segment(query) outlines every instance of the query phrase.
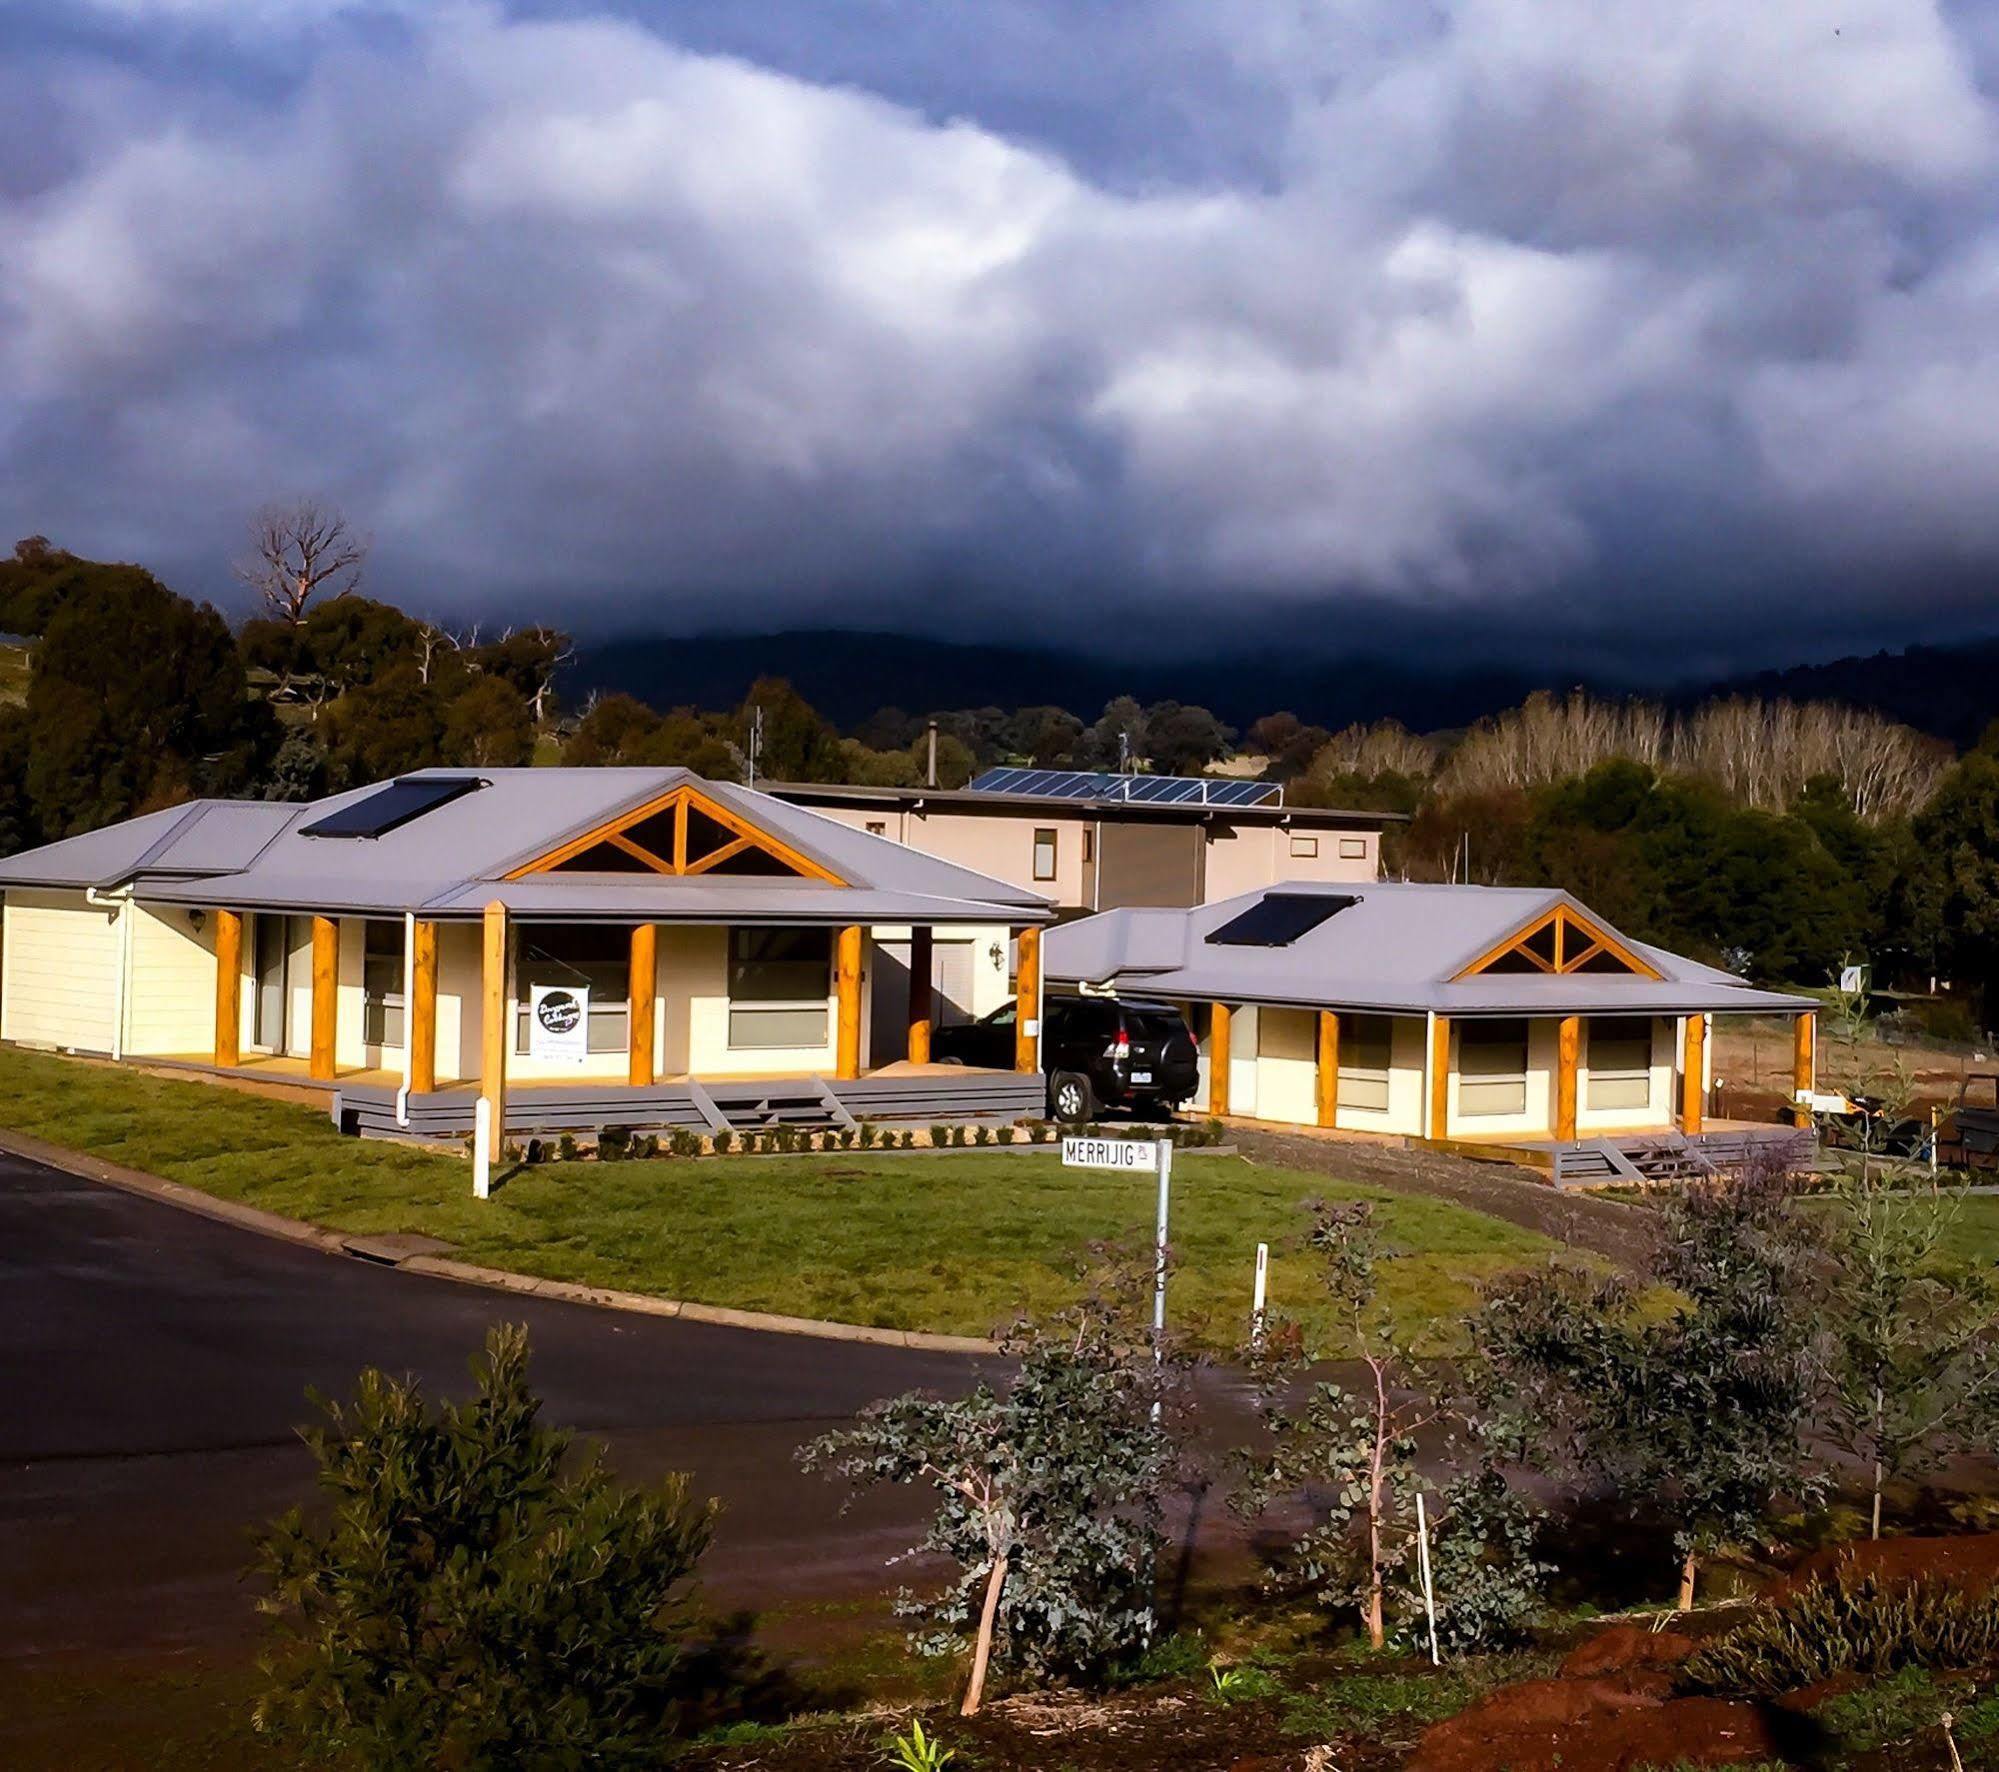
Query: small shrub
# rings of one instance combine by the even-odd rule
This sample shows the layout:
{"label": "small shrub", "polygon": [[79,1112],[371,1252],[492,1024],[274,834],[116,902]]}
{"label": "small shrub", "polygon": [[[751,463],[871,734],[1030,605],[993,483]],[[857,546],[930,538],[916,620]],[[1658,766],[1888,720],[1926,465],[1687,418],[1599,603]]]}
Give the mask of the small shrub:
{"label": "small shrub", "polygon": [[862,1121],[858,1129],[858,1145],[861,1150],[873,1149],[877,1141],[877,1130],[870,1122]]}
{"label": "small shrub", "polygon": [[980,1147],[990,1146],[993,1142],[993,1129],[987,1125],[980,1125],[974,1134],[976,1142]]}
{"label": "small shrub", "polygon": [[1016,1128],[1010,1124],[1006,1124],[995,1129],[995,1137],[998,1144],[1003,1145],[1010,1145],[1015,1142],[1016,1134]]}
{"label": "small shrub", "polygon": [[690,1157],[699,1155],[701,1150],[701,1141],[698,1135],[686,1128],[675,1128],[671,1134],[671,1148],[673,1155],[681,1157]]}
{"label": "small shrub", "polygon": [[1049,1142],[1053,1132],[1046,1121],[1034,1121],[1029,1124],[1026,1130],[1030,1142],[1037,1145]]}
{"label": "small shrub", "polygon": [[577,1158],[578,1148],[574,1135],[568,1131],[560,1135],[557,1146],[557,1156],[559,1161],[572,1161]]}
{"label": "small shrub", "polygon": [[597,1153],[600,1161],[622,1160],[629,1155],[632,1139],[629,1129],[617,1126],[607,1126],[600,1129],[597,1138]]}
{"label": "small shrub", "polygon": [[1814,1581],[1771,1606],[1757,1609],[1744,1623],[1704,1646],[1684,1666],[1684,1684],[1697,1691],[1769,1695],[1792,1691],[1848,1672],[1881,1677],[1907,1668],[1956,1669],[1979,1667],[1999,1657],[1999,1592],[1972,1593],[1934,1580],[1886,1583],[1874,1575],[1843,1572],[1832,1579]]}
{"label": "small shrub", "polygon": [[730,1130],[725,1128],[715,1132],[712,1141],[713,1149],[716,1155],[726,1155],[730,1153],[735,1143],[735,1134]]}
{"label": "small shrub", "polygon": [[902,1772],[939,1772],[956,1757],[955,1752],[934,1738],[927,1737],[919,1719],[912,1719],[909,1733],[892,1737],[888,1750],[890,1762]]}
{"label": "small shrub", "polygon": [[949,1142],[948,1128],[941,1125],[932,1125],[929,1129],[929,1141],[932,1148],[939,1149],[946,1148]]}
{"label": "small shrub", "polygon": [[285,1762],[375,1767],[654,1766],[694,1692],[679,1650],[689,1628],[684,1589],[712,1534],[712,1507],[691,1501],[684,1476],[645,1489],[620,1483],[594,1458],[572,1458],[572,1435],[539,1424],[539,1400],[528,1386],[526,1330],[496,1327],[475,1367],[476,1397],[433,1405],[415,1382],[365,1370],[352,1403],[321,1402],[326,1420],[303,1434],[333,1505],[310,1517],[295,1509],[258,1537],[255,1568],[269,1586],[257,1607],[271,1623],[266,1689],[253,1711],[257,1731],[281,1742]]}
{"label": "small shrub", "polygon": [[1224,1664],[1218,1660],[1208,1663],[1211,1695],[1216,1702],[1224,1705],[1249,1700],[1274,1696],[1280,1685],[1266,1670],[1247,1664]]}

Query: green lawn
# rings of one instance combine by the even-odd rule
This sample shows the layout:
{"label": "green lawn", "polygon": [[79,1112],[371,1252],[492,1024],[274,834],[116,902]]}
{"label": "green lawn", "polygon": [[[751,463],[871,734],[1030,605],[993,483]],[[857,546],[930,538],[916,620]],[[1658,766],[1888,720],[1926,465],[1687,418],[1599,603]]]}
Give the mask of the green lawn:
{"label": "green lawn", "polygon": [[[471,1198],[469,1164],[456,1158],[339,1137],[319,1110],[37,1053],[0,1049],[0,1124],[214,1193],[351,1232],[420,1231],[452,1241],[467,1260],[524,1272],[711,1303],[892,1327],[984,1335],[1019,1309],[1048,1309],[1071,1295],[1076,1260],[1094,1240],[1149,1240],[1155,1193],[1151,1178],[1063,1170],[1050,1149],[553,1164],[517,1174],[486,1203]],[[1392,1257],[1382,1265],[1382,1293],[1403,1323],[1433,1325],[1441,1343],[1474,1300],[1479,1279],[1546,1254],[1553,1245],[1532,1232],[1442,1200],[1395,1195],[1198,1151],[1176,1160],[1174,1319],[1213,1347],[1233,1346],[1247,1317],[1256,1242],[1271,1243],[1271,1305],[1305,1316],[1321,1346],[1333,1346],[1310,1259],[1295,1248],[1302,1202],[1315,1195],[1375,1199]]]}

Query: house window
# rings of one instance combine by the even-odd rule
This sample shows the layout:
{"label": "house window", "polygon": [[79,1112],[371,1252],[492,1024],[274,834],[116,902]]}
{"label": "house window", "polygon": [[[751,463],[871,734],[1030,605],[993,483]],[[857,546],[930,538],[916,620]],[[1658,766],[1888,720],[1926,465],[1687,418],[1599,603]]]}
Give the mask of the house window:
{"label": "house window", "polygon": [[1341,837],[1338,842],[1338,854],[1341,859],[1365,859],[1369,850],[1365,838],[1355,837]]}
{"label": "house window", "polygon": [[1033,880],[1038,881],[1053,881],[1057,874],[1057,831],[1051,828],[1035,828],[1033,840]]}
{"label": "house window", "polygon": [[1080,858],[1083,864],[1088,865],[1094,861],[1094,828],[1086,826],[1081,833]]}
{"label": "house window", "polygon": [[1290,854],[1293,858],[1308,859],[1317,859],[1319,852],[1319,841],[1317,836],[1294,833],[1290,835],[1289,850]]}
{"label": "house window", "polygon": [[1392,1042],[1392,1020],[1382,1015],[1342,1016],[1340,1024],[1338,1086],[1339,1106],[1383,1113],[1390,1107],[1390,1077]]}
{"label": "house window", "polygon": [[364,923],[363,992],[363,1043],[370,1047],[400,1049],[404,1043],[405,1011],[405,965],[403,925],[372,918]]}
{"label": "house window", "polygon": [[866,823],[867,834],[884,838],[886,834],[886,821],[871,820]]}
{"label": "house window", "polygon": [[624,1053],[629,1049],[630,938],[628,929],[612,926],[526,926],[520,930],[515,966],[515,1054],[525,1056],[529,1048],[528,1017],[534,986],[586,987],[588,991],[587,1052],[594,1054]]}
{"label": "house window", "polygon": [[831,989],[831,935],[827,930],[788,928],[733,928],[729,938],[728,989],[729,1002],[728,1043],[731,1048],[824,1048],[828,1039],[828,999]]}
{"label": "house window", "polygon": [[1653,1032],[1650,1019],[1635,1017],[1610,1018],[1595,1017],[1587,1023],[1587,1075],[1585,1101],[1589,1110],[1648,1109],[1651,1102],[1651,1071]]}
{"label": "house window", "polygon": [[1524,1114],[1527,1100],[1528,1026],[1524,1019],[1465,1020],[1458,1036],[1458,1112],[1468,1117]]}

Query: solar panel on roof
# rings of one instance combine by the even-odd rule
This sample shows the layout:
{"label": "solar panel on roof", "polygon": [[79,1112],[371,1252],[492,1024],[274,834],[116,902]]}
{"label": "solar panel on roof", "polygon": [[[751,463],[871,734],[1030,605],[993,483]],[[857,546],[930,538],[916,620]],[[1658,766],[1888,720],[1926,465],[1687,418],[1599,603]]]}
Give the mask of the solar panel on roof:
{"label": "solar panel on roof", "polygon": [[1136,804],[1201,804],[1221,806],[1248,806],[1282,801],[1279,785],[1256,780],[1169,776],[997,766],[981,773],[969,784],[971,791],[1043,798],[1126,801]]}
{"label": "solar panel on roof", "polygon": [[408,777],[399,779],[301,829],[300,835],[330,838],[377,838],[485,785],[479,777]]}
{"label": "solar panel on roof", "polygon": [[1259,902],[1207,935],[1206,942],[1219,945],[1274,947],[1289,946],[1339,912],[1360,901],[1357,895],[1274,892],[1267,892]]}

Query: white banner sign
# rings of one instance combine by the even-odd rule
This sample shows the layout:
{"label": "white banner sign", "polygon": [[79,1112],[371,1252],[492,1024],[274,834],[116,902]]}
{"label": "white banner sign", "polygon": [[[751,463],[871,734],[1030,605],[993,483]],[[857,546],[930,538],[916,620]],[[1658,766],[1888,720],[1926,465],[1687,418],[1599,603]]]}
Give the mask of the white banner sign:
{"label": "white banner sign", "polygon": [[1159,1146],[1153,1142],[1080,1136],[1065,1136],[1062,1141],[1062,1163],[1068,1167],[1151,1173],[1157,1171]]}
{"label": "white banner sign", "polygon": [[528,1057],[538,1061],[582,1064],[588,1056],[589,991],[587,986],[535,985],[531,987],[530,1010],[528,1020]]}

